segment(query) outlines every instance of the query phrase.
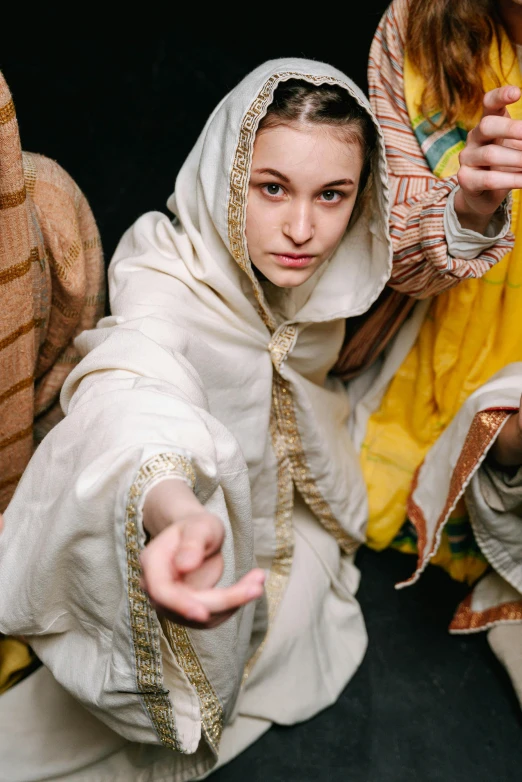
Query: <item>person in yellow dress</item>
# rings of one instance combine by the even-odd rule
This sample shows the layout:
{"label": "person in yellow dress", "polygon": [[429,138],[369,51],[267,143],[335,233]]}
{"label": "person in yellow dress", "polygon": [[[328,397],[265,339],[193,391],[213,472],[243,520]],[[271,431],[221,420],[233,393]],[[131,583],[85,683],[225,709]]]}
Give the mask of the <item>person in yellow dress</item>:
{"label": "person in yellow dress", "polygon": [[[469,396],[499,370],[522,357],[522,225],[519,220],[521,175],[522,113],[520,60],[522,49],[522,4],[516,0],[435,0],[429,4],[418,0],[393,0],[381,20],[371,46],[368,73],[370,99],[384,133],[393,194],[392,227],[395,249],[393,288],[411,296],[434,296],[412,347],[387,388],[378,410],[370,417],[362,449],[362,462],[370,496],[369,545],[379,550],[391,545],[405,551],[417,551],[417,533],[407,518],[407,500],[415,474],[425,456]],[[432,561],[443,566],[456,579],[472,583],[483,574],[488,565],[472,534],[464,501],[457,503]],[[481,252],[482,264],[470,259],[470,268],[454,268],[460,284],[444,290],[444,275],[451,274],[452,252],[447,246],[448,220],[456,217],[469,234],[468,245],[458,253],[472,259]],[[420,277],[413,292],[408,271],[424,255],[431,266],[430,253],[438,252],[442,283],[423,290]],[[511,229],[516,239],[513,250],[495,264],[493,256],[499,241],[503,208],[511,212]],[[416,248],[410,237],[423,223],[432,229],[422,231]]]}

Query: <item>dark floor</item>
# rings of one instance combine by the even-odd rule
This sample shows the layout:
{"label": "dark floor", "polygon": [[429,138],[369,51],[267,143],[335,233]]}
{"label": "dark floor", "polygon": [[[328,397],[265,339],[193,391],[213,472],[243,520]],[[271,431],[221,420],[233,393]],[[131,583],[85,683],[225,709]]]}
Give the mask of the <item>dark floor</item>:
{"label": "dark floor", "polygon": [[[369,0],[358,7],[358,23],[306,17],[306,34],[289,21],[260,18],[256,34],[241,32],[221,13],[213,39],[200,33],[200,6],[189,20],[155,7],[153,25],[134,20],[129,6],[122,28],[112,29],[83,10],[82,28],[47,4],[40,12],[21,7],[19,25],[1,37],[0,65],[14,96],[24,148],[59,160],[87,194],[99,225],[108,261],[122,232],[145,210],[164,210],[178,169],[215,104],[248,71],[270,57],[300,56],[327,61],[344,70],[366,90],[366,61],[372,33],[387,3],[382,0]],[[273,728],[257,744],[211,778],[217,782],[305,782],[316,780],[338,782],[505,782],[522,780],[522,720],[520,711],[503,670],[489,650],[485,636],[450,636],[446,630],[456,605],[466,590],[435,568],[429,568],[417,585],[397,592],[392,586],[412,573],[413,558],[390,550],[380,554],[364,549],[358,555],[363,577],[359,594],[369,629],[369,650],[363,664],[335,705],[307,723],[291,728]]]}
{"label": "dark floor", "polygon": [[211,777],[216,782],[403,782],[515,782],[522,780],[522,719],[520,709],[504,671],[490,651],[484,634],[452,637],[446,630],[454,607],[467,590],[449,579],[441,569],[430,566],[417,585],[398,591],[392,586],[412,574],[413,557],[390,550],[380,553],[362,549],[357,560],[363,574],[359,594],[368,627],[369,648],[362,665],[336,704],[306,723],[290,728],[274,727],[246,752]]}

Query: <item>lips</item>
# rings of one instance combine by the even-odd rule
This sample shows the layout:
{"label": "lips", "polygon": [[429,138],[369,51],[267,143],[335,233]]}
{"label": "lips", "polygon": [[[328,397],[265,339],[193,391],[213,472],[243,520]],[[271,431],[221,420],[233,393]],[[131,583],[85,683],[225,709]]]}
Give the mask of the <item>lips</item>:
{"label": "lips", "polygon": [[311,264],[314,260],[314,256],[308,255],[282,254],[277,254],[273,253],[274,257],[279,265],[289,268],[305,268]]}

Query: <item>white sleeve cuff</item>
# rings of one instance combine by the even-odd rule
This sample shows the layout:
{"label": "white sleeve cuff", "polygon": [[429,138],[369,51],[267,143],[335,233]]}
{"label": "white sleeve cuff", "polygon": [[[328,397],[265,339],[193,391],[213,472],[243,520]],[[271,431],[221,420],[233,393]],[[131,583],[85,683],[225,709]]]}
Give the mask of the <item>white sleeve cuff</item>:
{"label": "white sleeve cuff", "polygon": [[493,215],[483,235],[473,230],[462,228],[458,219],[454,205],[455,195],[458,189],[458,184],[448,196],[444,214],[444,228],[448,249],[448,253],[451,257],[469,260],[476,258],[483,252],[494,245],[507,234],[510,228],[511,202],[511,194],[506,198]]}

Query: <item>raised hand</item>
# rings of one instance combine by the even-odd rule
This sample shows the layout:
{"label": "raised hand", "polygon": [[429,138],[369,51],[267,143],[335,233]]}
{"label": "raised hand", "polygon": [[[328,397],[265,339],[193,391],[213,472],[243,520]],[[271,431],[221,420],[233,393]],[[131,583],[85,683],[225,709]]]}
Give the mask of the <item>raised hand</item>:
{"label": "raised hand", "polygon": [[482,118],[476,127],[469,132],[466,144],[459,157],[460,167],[457,177],[460,187],[455,196],[455,209],[462,227],[484,232],[493,214],[511,190],[522,188],[522,120],[514,120],[510,116],[507,106],[517,101],[521,96],[520,88],[513,86],[505,86],[488,91],[484,96]]}
{"label": "raised hand", "polygon": [[224,537],[224,528],[220,519],[206,510],[199,502],[188,485],[181,480],[164,480],[150,490],[145,500],[143,516],[145,529],[153,536],[141,555],[143,586],[156,610],[179,624],[199,629],[209,629],[225,621],[242,605],[262,596],[265,575],[262,569],[253,569],[231,587],[216,587],[224,569],[221,548]]}

